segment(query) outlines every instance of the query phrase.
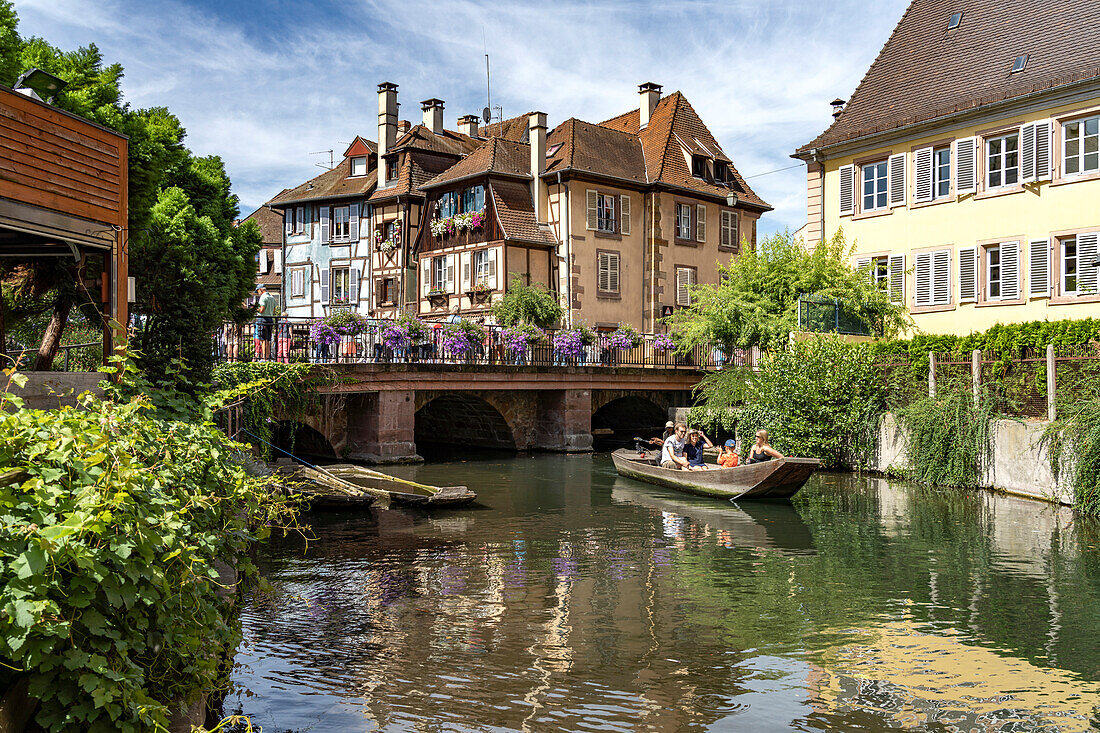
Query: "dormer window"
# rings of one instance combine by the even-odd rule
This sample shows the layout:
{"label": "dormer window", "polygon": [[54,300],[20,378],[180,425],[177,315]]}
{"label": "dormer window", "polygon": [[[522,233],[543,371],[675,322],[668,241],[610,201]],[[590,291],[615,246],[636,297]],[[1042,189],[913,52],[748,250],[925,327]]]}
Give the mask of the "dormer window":
{"label": "dormer window", "polygon": [[387,169],[386,180],[395,183],[398,176],[398,161],[396,157],[386,161]]}
{"label": "dormer window", "polygon": [[729,180],[729,173],[728,164],[723,161],[715,161],[714,168],[714,172],[715,182],[720,184],[725,183]]}
{"label": "dormer window", "polygon": [[350,176],[355,177],[367,175],[367,160],[366,156],[357,156],[350,159]]}
{"label": "dormer window", "polygon": [[706,177],[707,167],[707,160],[705,156],[699,155],[692,155],[692,173],[693,177],[703,179]]}

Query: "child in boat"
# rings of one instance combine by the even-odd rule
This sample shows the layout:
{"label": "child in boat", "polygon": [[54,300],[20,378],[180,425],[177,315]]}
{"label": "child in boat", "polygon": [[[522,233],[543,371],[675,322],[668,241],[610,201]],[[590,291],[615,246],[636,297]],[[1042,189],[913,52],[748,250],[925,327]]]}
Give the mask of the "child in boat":
{"label": "child in boat", "polygon": [[718,465],[722,467],[735,467],[739,465],[739,456],[736,450],[736,444],[734,440],[730,439],[725,442],[722,452],[718,459]]}

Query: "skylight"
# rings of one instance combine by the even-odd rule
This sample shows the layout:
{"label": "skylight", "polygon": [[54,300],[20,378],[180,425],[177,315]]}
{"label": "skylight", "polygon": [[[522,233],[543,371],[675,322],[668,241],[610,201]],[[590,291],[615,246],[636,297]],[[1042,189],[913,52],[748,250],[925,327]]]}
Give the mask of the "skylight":
{"label": "skylight", "polygon": [[547,157],[551,157],[551,156],[555,155],[562,146],[562,143],[558,143],[551,146],[547,151]]}
{"label": "skylight", "polygon": [[1029,54],[1022,54],[1016,58],[1012,68],[1011,73],[1016,73],[1024,70],[1029,58]]}
{"label": "skylight", "polygon": [[956,28],[960,25],[963,12],[956,12],[951,15],[949,19],[948,26],[948,31]]}

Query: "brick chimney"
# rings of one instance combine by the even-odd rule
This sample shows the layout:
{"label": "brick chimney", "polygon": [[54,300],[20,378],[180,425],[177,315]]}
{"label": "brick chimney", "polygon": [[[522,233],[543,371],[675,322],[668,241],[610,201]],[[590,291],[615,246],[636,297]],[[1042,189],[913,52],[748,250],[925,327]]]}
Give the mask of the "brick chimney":
{"label": "brick chimney", "polygon": [[378,99],[379,103],[378,124],[378,141],[377,145],[378,167],[377,187],[382,188],[387,185],[386,174],[386,166],[384,157],[388,151],[392,150],[396,142],[398,105],[397,100],[397,85],[389,82],[378,84]]}
{"label": "brick chimney", "polygon": [[397,123],[397,132],[399,136],[403,135],[411,130],[412,124],[409,120],[399,120]]}
{"label": "brick chimney", "polygon": [[479,127],[480,117],[477,115],[471,114],[458,118],[458,128],[459,132],[473,138],[479,138]]}
{"label": "brick chimney", "polygon": [[640,105],[639,130],[647,127],[653,112],[659,101],[661,96],[662,87],[652,82],[649,82],[639,85]]}
{"label": "brick chimney", "polygon": [[540,174],[544,172],[546,167],[547,125],[547,116],[544,112],[536,112],[529,113],[529,140],[531,160],[530,166],[533,179],[531,189],[536,222],[545,222],[547,218],[547,194],[546,185]]}
{"label": "brick chimney", "polygon": [[432,98],[421,102],[423,114],[423,124],[435,134],[442,134],[443,130],[443,118],[444,104],[443,100]]}

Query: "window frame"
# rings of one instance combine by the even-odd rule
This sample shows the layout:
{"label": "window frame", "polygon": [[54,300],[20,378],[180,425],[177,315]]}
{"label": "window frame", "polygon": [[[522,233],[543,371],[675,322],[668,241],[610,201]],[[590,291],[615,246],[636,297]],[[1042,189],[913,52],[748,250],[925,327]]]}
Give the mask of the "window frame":
{"label": "window frame", "polygon": [[[948,145],[932,148],[932,169],[931,173],[932,179],[932,195],[930,201],[934,202],[949,199],[952,194],[952,168],[953,164],[952,155],[952,145]],[[941,153],[947,153],[946,172],[944,179],[940,177],[944,165],[939,159]],[[946,184],[946,190],[942,194],[938,192],[941,184]]]}
{"label": "window frame", "polygon": [[[675,241],[695,244],[695,232],[693,224],[693,212],[694,208],[693,204],[679,201],[675,201]],[[682,228],[681,209],[686,209],[687,214],[685,218],[687,230],[687,236],[682,236]]]}
{"label": "window frame", "polygon": [[387,183],[395,183],[398,177],[399,171],[399,161],[395,158],[386,161],[386,177]]}
{"label": "window frame", "polygon": [[868,274],[872,283],[877,289],[888,293],[890,285],[889,280],[889,254],[870,257],[870,267]]}
{"label": "window frame", "polygon": [[[620,252],[614,250],[596,249],[596,273],[597,295],[603,297],[619,298],[621,295],[621,264],[622,260]],[[608,258],[608,271],[614,270],[616,287],[615,289],[603,288],[600,283],[601,279],[600,274],[603,267],[605,257]],[[613,261],[614,269],[610,266]]]}
{"label": "window frame", "polygon": [[1003,268],[1001,258],[1001,243],[982,246],[983,272],[983,292],[982,301],[999,301],[1002,297]]}
{"label": "window frame", "polygon": [[345,242],[350,241],[350,205],[345,205],[341,206],[333,206],[331,210],[332,222],[332,227],[330,236],[332,242]]}
{"label": "window frame", "polygon": [[[351,280],[350,276],[351,270],[350,266],[330,268],[329,273],[330,283],[329,287],[330,291],[329,299],[329,303],[333,305],[341,305],[350,304],[351,286]],[[344,290],[342,299],[338,294],[339,290],[338,285],[343,286]],[[342,282],[338,282],[338,277],[342,278]]]}
{"label": "window frame", "polygon": [[[350,158],[349,177],[362,177],[367,175],[368,171],[367,156],[354,156]],[[355,172],[357,164],[358,160],[362,167],[362,173],[357,173]]]}
{"label": "window frame", "polygon": [[445,290],[447,285],[447,255],[438,255],[432,257],[431,270],[431,284],[430,286],[432,290],[438,289]]}
{"label": "window frame", "polygon": [[[676,306],[681,307],[688,307],[692,304],[692,300],[690,292],[690,285],[694,285],[698,284],[698,268],[694,266],[678,264],[674,266],[674,297]],[[689,287],[685,289],[687,296],[687,303],[682,303],[679,296],[679,280],[681,271],[687,271],[691,273]]]}
{"label": "window frame", "polygon": [[[618,206],[617,195],[604,192],[597,190],[596,194],[597,226],[595,231],[600,234],[615,234],[619,232],[618,223]],[[605,222],[609,222],[609,228],[603,225]],[[605,212],[610,211],[609,215]]]}
{"label": "window frame", "polygon": [[691,159],[691,174],[693,178],[701,180],[706,180],[708,176],[708,160],[706,156],[696,154],[692,154]]}
{"label": "window frame", "polygon": [[[1079,261],[1076,235],[1059,239],[1059,294],[1077,296],[1080,294],[1079,285]],[[1066,285],[1068,276],[1066,272],[1066,264],[1067,260],[1066,251],[1066,246],[1071,243],[1074,249],[1074,253],[1072,258],[1074,265],[1074,271],[1072,275],[1074,279],[1074,285],[1073,289],[1069,289]]]}
{"label": "window frame", "polygon": [[[1062,177],[1067,178],[1100,174],[1100,114],[1091,114],[1060,121],[1061,144],[1060,151],[1062,160],[1060,165]],[[1077,143],[1078,152],[1071,156],[1066,150],[1071,141],[1068,135],[1067,128],[1071,125],[1079,125],[1080,132],[1073,141]],[[1091,153],[1085,151],[1085,145],[1089,137],[1095,138],[1097,142],[1097,150]],[[1085,158],[1089,155],[1095,155],[1097,159],[1096,167],[1092,169],[1085,169]],[[1069,172],[1067,165],[1070,159],[1076,159],[1079,167],[1077,171]],[[1096,133],[1087,133],[1088,123],[1095,121]]]}
{"label": "window frame", "polygon": [[[1020,147],[1020,130],[1018,128],[999,134],[988,135],[982,139],[983,146],[983,182],[985,190],[992,191],[1012,188],[1021,184]],[[995,154],[991,152],[992,145],[999,142],[1004,144],[1001,151]],[[1015,151],[1007,151],[1007,142],[1010,138],[1015,140]],[[1007,182],[1007,175],[1010,170],[1015,170],[1015,181]],[[1001,182],[995,185],[992,182],[992,177],[995,173],[1001,176]],[[1008,155],[1015,155],[1015,165],[1007,166]],[[1001,164],[995,172],[992,165],[993,159],[999,159]]]}
{"label": "window frame", "polygon": [[[483,282],[487,285],[491,276],[490,267],[489,249],[478,249],[471,252],[471,286]],[[479,271],[484,268],[484,275],[479,277]]]}
{"label": "window frame", "polygon": [[[719,211],[719,250],[735,253],[740,252],[741,243],[740,240],[740,212],[734,209],[722,207]],[[727,225],[727,218],[732,218],[732,228]],[[727,234],[727,244],[722,244],[722,237]]]}
{"label": "window frame", "polygon": [[290,276],[290,297],[295,298],[306,298],[305,287],[305,279],[306,267],[296,267],[291,269]]}
{"label": "window frame", "polygon": [[[865,213],[882,211],[890,209],[889,194],[889,156],[885,158],[877,159],[859,164],[859,213]],[[871,195],[874,206],[867,207],[866,202],[867,172],[871,169],[875,169],[875,174],[872,180],[873,188]],[[881,177],[878,170],[881,166]],[[879,182],[882,186],[879,191]],[[878,203],[881,197],[882,204]]]}

